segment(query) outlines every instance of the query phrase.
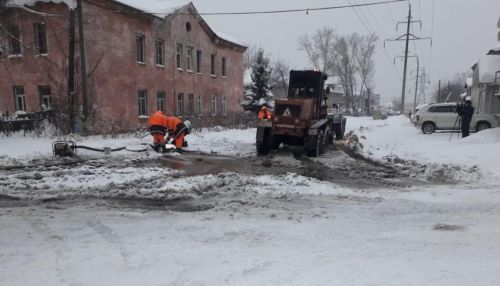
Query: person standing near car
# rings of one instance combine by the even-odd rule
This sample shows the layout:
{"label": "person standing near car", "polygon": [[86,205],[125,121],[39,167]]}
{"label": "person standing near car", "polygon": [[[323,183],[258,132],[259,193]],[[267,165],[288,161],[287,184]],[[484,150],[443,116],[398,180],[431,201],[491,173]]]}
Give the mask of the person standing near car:
{"label": "person standing near car", "polygon": [[465,104],[459,105],[457,109],[457,113],[461,118],[461,124],[462,138],[469,136],[470,130],[470,125],[474,112],[474,108],[472,105],[471,99],[468,95],[465,100]]}

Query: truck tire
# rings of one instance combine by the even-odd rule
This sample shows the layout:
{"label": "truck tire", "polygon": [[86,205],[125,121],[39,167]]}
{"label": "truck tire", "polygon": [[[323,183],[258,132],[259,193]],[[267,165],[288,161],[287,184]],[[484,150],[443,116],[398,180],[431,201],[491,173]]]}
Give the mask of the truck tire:
{"label": "truck tire", "polygon": [[306,140],[306,146],[307,156],[312,157],[317,157],[323,153],[324,151],[324,143],[325,139],[324,132],[323,130],[320,130],[318,134],[318,135],[308,137],[308,140]]}
{"label": "truck tire", "polygon": [[282,142],[282,138],[281,140],[280,136],[272,136],[271,141],[270,139],[271,143],[271,148],[274,150],[280,149],[279,148]]}

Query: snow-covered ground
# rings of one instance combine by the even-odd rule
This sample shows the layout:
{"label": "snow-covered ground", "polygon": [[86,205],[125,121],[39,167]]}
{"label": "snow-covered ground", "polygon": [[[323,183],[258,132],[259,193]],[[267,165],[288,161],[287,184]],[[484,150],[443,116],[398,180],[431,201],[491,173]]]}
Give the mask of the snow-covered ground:
{"label": "snow-covered ground", "polygon": [[[0,139],[0,257],[0,285],[497,285],[500,280],[500,249],[497,245],[500,238],[500,194],[498,166],[500,130],[487,130],[462,140],[455,137],[449,142],[449,133],[424,135],[412,126],[407,118],[400,116],[377,122],[368,118],[348,118],[348,129],[358,136],[363,147],[359,151],[363,158],[379,163],[355,184],[342,184],[340,180],[318,180],[315,175],[288,171],[322,164],[332,172],[341,171],[355,179],[361,168],[372,163],[342,165],[356,160],[336,150],[314,160],[295,158],[285,152],[272,155],[268,158],[255,158],[254,144],[256,129],[209,131],[188,135],[190,150],[232,156],[231,167],[218,173],[190,175],[167,167],[185,163],[192,168],[200,167],[183,161],[187,154],[165,158],[153,153],[116,152],[109,156],[83,151],[79,153],[84,160],[73,165],[47,165],[52,159],[50,138],[26,138],[21,135]],[[96,147],[138,146],[149,139],[125,136],[117,139],[90,138],[78,139],[78,143]],[[363,185],[375,179],[386,164],[388,169],[383,176],[395,173],[410,174],[412,184],[386,184]],[[447,172],[453,172],[467,179],[450,181]],[[260,175],[251,168],[268,168],[270,174]],[[239,164],[249,166],[247,172],[235,172]],[[161,160],[168,161],[166,166],[150,164]],[[210,166],[210,162],[194,161],[197,165]],[[40,167],[28,167],[41,162]]]}

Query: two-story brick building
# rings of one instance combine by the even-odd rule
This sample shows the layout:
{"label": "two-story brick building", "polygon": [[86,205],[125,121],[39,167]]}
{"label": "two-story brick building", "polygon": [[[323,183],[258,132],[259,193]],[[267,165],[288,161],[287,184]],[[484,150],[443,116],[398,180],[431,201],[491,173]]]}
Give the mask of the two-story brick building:
{"label": "two-story brick building", "polygon": [[[103,120],[114,118],[130,128],[138,126],[140,116],[149,114],[158,109],[184,117],[195,116],[221,116],[241,111],[240,102],[243,91],[242,55],[247,48],[242,44],[231,40],[209,27],[192,4],[166,1],[100,0],[82,0],[84,42],[88,83],[88,94],[89,110]],[[16,5],[27,1],[10,0],[0,12],[0,45],[3,51],[0,55],[0,111],[12,114],[16,111],[35,112],[54,105],[55,98],[67,99],[70,11],[73,1],[31,1],[32,6]],[[81,88],[79,40],[77,31],[75,47],[76,91]],[[76,104],[82,104],[80,92]]]}

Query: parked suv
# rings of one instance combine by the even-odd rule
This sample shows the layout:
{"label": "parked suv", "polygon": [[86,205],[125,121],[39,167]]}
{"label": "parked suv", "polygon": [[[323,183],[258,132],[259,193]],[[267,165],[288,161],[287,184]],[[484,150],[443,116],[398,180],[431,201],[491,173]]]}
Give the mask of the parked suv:
{"label": "parked suv", "polygon": [[[420,111],[416,113],[414,125],[423,131],[423,133],[428,134],[434,133],[437,130],[455,130],[460,129],[460,121],[457,112],[457,103],[441,103],[437,104],[433,104],[423,107]],[[499,127],[500,125],[499,119],[497,116],[489,114],[481,114],[475,113],[472,118],[471,123],[471,129],[477,132],[485,129]]]}

